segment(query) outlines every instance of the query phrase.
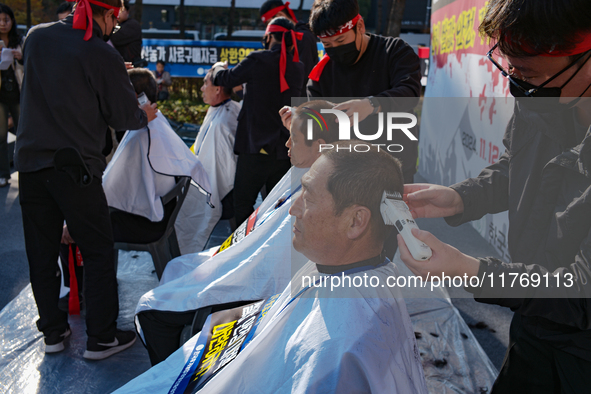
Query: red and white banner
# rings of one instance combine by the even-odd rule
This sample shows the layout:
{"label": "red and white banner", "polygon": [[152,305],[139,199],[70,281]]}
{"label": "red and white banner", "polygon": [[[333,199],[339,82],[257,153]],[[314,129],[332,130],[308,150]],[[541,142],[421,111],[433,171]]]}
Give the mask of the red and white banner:
{"label": "red and white banner", "polygon": [[[480,0],[433,0],[433,10],[431,22],[431,43],[430,66],[422,113],[419,149],[419,172],[430,182],[447,186],[471,177],[476,177],[483,168],[496,162],[505,149],[502,143],[503,134],[513,111],[514,100],[509,93],[508,82],[485,56],[494,43],[479,34],[478,28],[485,14],[488,1]],[[503,257],[508,259],[507,242],[508,219],[506,213],[489,215],[471,224],[488,240]],[[506,61],[495,54],[495,59],[506,67]]]}

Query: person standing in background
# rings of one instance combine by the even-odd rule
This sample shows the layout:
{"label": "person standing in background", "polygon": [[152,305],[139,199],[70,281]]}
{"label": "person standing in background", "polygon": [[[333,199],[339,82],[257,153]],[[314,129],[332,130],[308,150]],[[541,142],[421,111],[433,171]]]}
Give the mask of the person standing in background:
{"label": "person standing in background", "polygon": [[124,0],[122,8],[118,18],[120,28],[111,36],[111,42],[123,58],[125,62],[129,62],[134,63],[141,60],[142,36],[141,24],[136,20],[130,17],[130,5],[128,0]]}
{"label": "person standing in background", "polygon": [[169,94],[168,87],[172,85],[171,77],[169,72],[164,70],[165,64],[163,60],[158,60],[156,64],[156,69],[153,73],[157,83],[158,89],[158,95],[157,97],[158,101],[166,100],[169,98]]}
{"label": "person standing in background", "polygon": [[291,167],[285,144],[289,137],[289,131],[283,126],[278,112],[281,107],[291,104],[291,97],[298,97],[304,78],[304,66],[298,59],[297,45],[295,46],[296,36],[293,23],[285,18],[275,18],[269,23],[264,37],[266,50],[252,52],[241,62],[232,69],[227,69],[227,63],[216,63],[213,67],[213,85],[232,88],[247,83],[244,101],[238,120],[234,150],[238,157],[234,186],[234,201],[236,224],[242,223],[252,214],[259,191],[265,186],[269,192]]}
{"label": "person standing in background", "polygon": [[0,3],[0,37],[3,51],[11,51],[14,61],[6,70],[1,70],[0,91],[0,187],[6,187],[10,178],[10,165],[8,157],[8,147],[7,140],[9,124],[9,113],[12,118],[15,130],[17,129],[20,112],[20,89],[23,78],[22,53],[22,38],[18,32],[13,11],[6,5]]}
{"label": "person standing in background", "polygon": [[290,20],[295,26],[295,31],[303,34],[302,39],[297,41],[297,44],[300,60],[304,65],[304,79],[300,96],[306,97],[306,86],[308,79],[308,75],[318,62],[318,50],[316,37],[311,31],[307,22],[299,21],[289,6],[289,1],[284,4],[282,0],[267,0],[261,7],[259,12],[262,21],[267,25],[274,17],[284,17]]}

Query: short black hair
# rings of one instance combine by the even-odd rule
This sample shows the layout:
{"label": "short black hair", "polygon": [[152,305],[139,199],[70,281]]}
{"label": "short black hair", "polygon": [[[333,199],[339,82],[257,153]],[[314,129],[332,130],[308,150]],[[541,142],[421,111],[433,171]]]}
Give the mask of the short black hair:
{"label": "short black hair", "polygon": [[284,5],[283,1],[279,0],[269,0],[265,2],[264,2],[260,8],[259,11],[259,16],[261,17],[270,10],[281,6]]}
{"label": "short black hair", "polygon": [[145,68],[133,68],[128,70],[128,74],[135,91],[138,95],[143,92],[151,103],[155,103],[157,100],[157,93],[158,89],[156,80],[152,72]]}
{"label": "short black hair", "polygon": [[[326,123],[326,126],[321,118],[320,120],[322,127],[315,121],[312,122],[312,126],[313,140],[304,139],[307,146],[311,146],[313,142],[319,139],[323,139],[327,143],[332,143],[339,140],[339,125],[336,121],[336,115],[326,113],[321,115],[324,119]],[[313,100],[315,101],[306,102],[300,105],[295,109],[294,116],[300,117],[307,114],[317,117],[317,113],[320,113],[322,109],[332,109],[335,105],[325,100]],[[307,122],[301,122],[304,129],[300,131],[303,133],[306,138]],[[307,119],[313,119],[311,116]]]}
{"label": "short black hair", "polygon": [[359,14],[359,5],[357,0],[315,0],[310,11],[309,25],[313,33],[318,36],[327,31],[333,30],[353,19],[353,18]]}
{"label": "short black hair", "polygon": [[56,15],[66,12],[71,13],[74,3],[72,2],[64,2],[58,6],[56,13]]}
{"label": "short black hair", "polygon": [[128,11],[129,11],[131,7],[129,0],[124,0],[123,2],[123,6],[127,12]]}
{"label": "short black hair", "polygon": [[[288,19],[284,17],[279,17],[272,19],[269,25],[277,25],[285,28],[289,30],[295,30],[294,24]],[[270,33],[268,34],[273,37],[277,40],[281,42],[283,34],[285,34],[285,44],[288,48],[294,44],[292,40],[291,34],[287,34],[280,32]]]}
{"label": "short black hair", "polygon": [[582,33],[591,34],[591,0],[546,0],[542,1],[520,0],[490,0],[487,10],[479,29],[480,33],[497,41],[499,45],[499,49],[503,54],[517,57],[534,56],[550,52],[554,50],[563,51],[571,50],[580,42]]}
{"label": "short black hair", "polygon": [[164,61],[162,60],[157,60],[156,64],[162,64],[164,66],[166,65]]}
{"label": "short black hair", "polygon": [[[337,143],[338,148],[323,151],[322,155],[331,161],[333,167],[332,171],[328,176],[326,188],[330,193],[334,202],[335,215],[338,216],[347,208],[354,205],[364,206],[371,211],[371,227],[373,235],[383,243],[391,230],[385,225],[380,210],[381,201],[384,191],[403,193],[404,182],[400,162],[384,150],[357,140]],[[341,147],[352,147],[358,145],[367,146],[369,150],[361,152],[354,149],[346,150]]]}

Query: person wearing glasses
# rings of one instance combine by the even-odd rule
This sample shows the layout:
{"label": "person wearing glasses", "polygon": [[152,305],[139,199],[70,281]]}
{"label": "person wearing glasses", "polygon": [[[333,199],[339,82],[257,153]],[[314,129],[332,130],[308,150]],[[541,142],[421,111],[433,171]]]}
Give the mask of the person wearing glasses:
{"label": "person wearing glasses", "polygon": [[[510,91],[516,98],[515,111],[504,136],[505,152],[498,162],[484,169],[479,176],[448,187],[427,184],[405,185],[406,199],[414,217],[444,217],[451,226],[479,219],[488,213],[509,212],[509,250],[512,262],[505,262],[492,258],[473,258],[438,240],[426,231],[418,231],[414,234],[432,248],[433,255],[429,262],[414,261],[400,238],[401,258],[416,275],[479,276],[478,286],[465,288],[479,301],[509,307],[515,312],[511,325],[509,347],[503,365],[491,393],[586,393],[591,385],[591,196],[591,60],[591,3],[587,0],[558,1],[492,0],[479,30],[496,43],[488,54],[489,59],[509,81]],[[506,69],[495,60],[502,55],[509,65]],[[518,278],[513,283],[507,278]]]}

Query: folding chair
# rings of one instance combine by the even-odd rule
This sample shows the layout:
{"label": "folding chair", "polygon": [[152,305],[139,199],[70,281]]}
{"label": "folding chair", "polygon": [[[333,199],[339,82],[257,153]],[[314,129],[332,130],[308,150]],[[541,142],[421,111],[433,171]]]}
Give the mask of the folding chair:
{"label": "folding chair", "polygon": [[191,177],[177,177],[177,182],[174,188],[161,198],[163,206],[175,199],[176,199],[176,205],[168,221],[165,232],[161,238],[155,242],[144,244],[133,243],[115,242],[114,249],[119,250],[125,250],[146,251],[150,252],[159,281],[168,262],[173,259],[181,255],[174,226],[176,219],[188,192],[190,185]]}

